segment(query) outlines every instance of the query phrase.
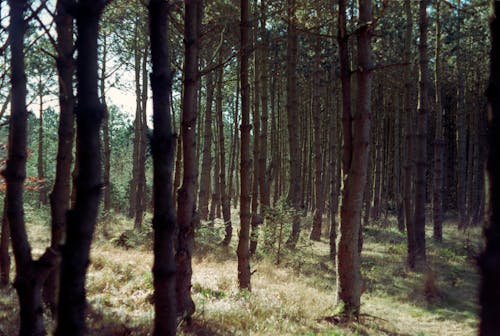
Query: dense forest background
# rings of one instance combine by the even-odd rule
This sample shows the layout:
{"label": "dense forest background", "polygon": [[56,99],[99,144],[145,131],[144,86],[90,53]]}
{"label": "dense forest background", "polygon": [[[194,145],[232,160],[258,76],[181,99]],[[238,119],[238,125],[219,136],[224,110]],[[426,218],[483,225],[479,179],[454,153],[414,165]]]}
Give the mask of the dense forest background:
{"label": "dense forest background", "polygon": [[[480,235],[488,213],[485,171],[489,146],[486,90],[490,76],[490,0],[465,0],[173,1],[11,1],[0,1],[0,162],[6,166],[0,186],[3,211],[0,257],[2,288],[0,334],[36,335],[52,329],[56,335],[107,334],[125,335],[210,334],[467,335],[478,333],[478,257],[484,246]],[[9,266],[13,254],[17,270]]]}

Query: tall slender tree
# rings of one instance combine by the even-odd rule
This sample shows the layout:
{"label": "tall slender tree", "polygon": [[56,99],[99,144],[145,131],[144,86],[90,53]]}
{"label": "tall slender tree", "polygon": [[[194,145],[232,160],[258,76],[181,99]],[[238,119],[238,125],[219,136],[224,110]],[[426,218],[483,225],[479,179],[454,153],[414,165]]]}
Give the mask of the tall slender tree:
{"label": "tall slender tree", "polygon": [[[340,310],[348,320],[359,317],[361,291],[360,254],[358,248],[359,233],[361,225],[361,217],[363,194],[366,185],[370,134],[371,106],[372,58],[371,53],[372,15],[371,0],[358,0],[359,20],[359,28],[357,32],[357,94],[355,114],[352,119],[352,144],[351,153],[344,153],[346,158],[350,158],[350,163],[347,167],[341,209],[341,221],[337,263],[337,290]],[[340,7],[339,18],[345,19],[345,0],[339,0]]]}
{"label": "tall slender tree", "polygon": [[200,11],[198,6],[202,6],[202,0],[191,0],[185,2],[184,31],[184,39],[185,47],[183,75],[183,95],[181,125],[183,172],[182,184],[178,192],[177,204],[178,216],[178,233],[176,259],[177,275],[176,284],[177,306],[177,315],[184,317],[189,317],[195,312],[195,306],[191,296],[192,258],[194,242],[195,198],[195,184],[197,176],[196,145],[197,92],[198,70],[198,43],[199,39],[198,24]]}
{"label": "tall slender tree", "polygon": [[251,282],[249,246],[250,218],[251,220],[250,205],[250,172],[249,168],[250,132],[251,126],[249,117],[250,109],[248,67],[249,51],[249,8],[248,0],[240,0],[240,21],[240,67],[241,97],[241,112],[242,116],[240,128],[241,137],[240,148],[240,228],[238,245],[237,249],[238,263],[238,280],[240,289],[251,289]]}
{"label": "tall slender tree", "polygon": [[56,335],[86,335],[85,318],[86,297],[85,284],[85,277],[87,268],[89,264],[89,255],[92,238],[97,218],[98,206],[102,187],[101,176],[100,127],[103,115],[103,108],[98,96],[98,78],[97,43],[100,17],[107,1],[103,0],[96,1],[82,0],[65,2],[67,9],[76,19],[77,37],[76,45],[78,54],[76,64],[77,86],[77,105],[75,109],[76,117],[77,133],[78,171],[76,182],[76,199],[72,209],[67,213],[66,241],[62,249],[61,278]]}
{"label": "tall slender tree", "polygon": [[169,33],[169,17],[170,7],[168,3],[162,0],[151,0],[148,5],[149,13],[152,69],[151,78],[151,84],[153,96],[153,136],[152,140],[153,166],[153,191],[154,213],[153,218],[154,240],[154,266],[153,264],[155,314],[153,335],[176,335],[175,262],[174,247],[176,221],[175,204],[172,189],[172,178],[176,140],[172,127],[172,122],[170,100],[173,73],[170,68]]}

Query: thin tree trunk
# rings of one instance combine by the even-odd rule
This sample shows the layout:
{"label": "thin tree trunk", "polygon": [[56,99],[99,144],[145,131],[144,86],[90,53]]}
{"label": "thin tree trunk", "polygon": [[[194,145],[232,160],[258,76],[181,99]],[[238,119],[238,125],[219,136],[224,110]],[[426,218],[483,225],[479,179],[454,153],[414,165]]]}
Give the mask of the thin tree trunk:
{"label": "thin tree trunk", "polygon": [[440,5],[440,1],[436,0],[436,31],[435,54],[435,68],[434,73],[435,95],[434,107],[436,119],[436,125],[434,149],[434,175],[433,208],[433,239],[437,241],[442,241],[442,234],[443,212],[442,204],[443,178],[443,156],[444,144],[442,121],[441,89],[440,84],[441,52],[441,28]]}
{"label": "thin tree trunk", "polygon": [[86,271],[89,264],[89,255],[93,232],[95,227],[102,184],[101,179],[101,162],[99,134],[103,112],[103,108],[99,101],[97,84],[98,80],[97,41],[99,26],[98,22],[107,1],[97,1],[83,0],[76,3],[75,13],[79,13],[76,17],[76,25],[78,33],[77,47],[78,57],[76,63],[78,105],[76,109],[77,125],[78,176],[76,180],[76,200],[73,208],[68,212],[65,244],[62,249],[61,278],[58,312],[58,323],[55,336],[72,335],[85,335],[85,309],[86,305],[85,282]]}
{"label": "thin tree trunk", "polygon": [[241,13],[240,24],[240,42],[241,46],[240,61],[241,99],[242,115],[242,120],[240,128],[241,136],[240,159],[240,225],[239,238],[237,250],[238,264],[238,281],[240,289],[251,290],[251,283],[249,243],[250,221],[251,217],[250,208],[250,172],[249,168],[250,134],[251,125],[249,116],[250,112],[249,87],[248,70],[249,46],[249,8],[248,0],[240,0],[240,9]]}
{"label": "thin tree trunk", "polygon": [[315,191],[316,195],[315,204],[315,208],[313,218],[313,227],[309,239],[319,241],[321,237],[322,221],[325,201],[323,183],[323,163],[321,150],[322,150],[321,136],[322,132],[321,125],[320,87],[321,65],[321,40],[318,35],[315,42],[315,56],[314,61],[315,69],[313,81],[312,107],[314,132],[314,151],[315,178]]}
{"label": "thin tree trunk", "polygon": [[426,190],[427,147],[426,136],[428,112],[429,108],[428,95],[428,66],[427,43],[427,30],[428,26],[427,9],[428,0],[420,0],[419,27],[420,32],[419,55],[419,88],[418,92],[419,100],[417,110],[417,140],[415,188],[415,204],[414,221],[415,225],[416,261],[417,266],[422,266],[426,259],[425,234],[425,212]]}
{"label": "thin tree trunk", "polygon": [[233,119],[234,127],[231,145],[231,150],[229,166],[229,198],[228,202],[230,203],[233,198],[235,207],[237,203],[237,195],[235,192],[234,184],[233,183],[235,171],[235,167],[237,159],[238,137],[238,129],[239,95],[239,79],[238,77],[235,98],[236,102],[235,103],[235,107],[233,115]]}
{"label": "thin tree trunk", "polygon": [[491,36],[492,41],[490,57],[490,75],[488,88],[486,92],[489,105],[489,152],[487,162],[487,169],[489,177],[489,182],[487,194],[489,198],[490,211],[487,225],[484,232],[486,245],[479,258],[479,264],[482,277],[481,281],[479,299],[481,308],[480,313],[480,321],[479,336],[492,336],[497,334],[500,329],[500,319],[498,318],[500,310],[500,292],[497,287],[500,282],[500,180],[499,176],[500,166],[500,101],[497,97],[500,97],[500,2],[492,1],[494,10],[493,19],[490,24]]}
{"label": "thin tree trunk", "polygon": [[172,72],[170,68],[169,33],[169,15],[170,7],[168,3],[162,0],[151,0],[148,7],[149,11],[152,71],[151,76],[151,85],[153,96],[153,137],[151,142],[153,158],[153,195],[154,209],[153,219],[154,239],[154,253],[153,276],[155,312],[153,336],[176,335],[176,314],[175,281],[176,266],[174,251],[174,246],[176,222],[175,201],[172,191],[172,178],[176,141],[172,126],[171,106],[169,97],[172,90]]}
{"label": "thin tree trunk", "polygon": [[212,166],[212,152],[211,148],[212,140],[212,107],[214,87],[213,82],[213,72],[208,72],[206,79],[206,103],[204,123],[204,135],[203,140],[202,161],[198,202],[198,207],[201,219],[206,220],[208,219],[208,209],[211,181],[210,181]]}
{"label": "thin tree trunk", "polygon": [[42,286],[51,269],[57,265],[57,252],[49,248],[37,261],[33,260],[25,226],[23,195],[23,187],[26,174],[27,144],[27,122],[28,112],[26,108],[26,80],[23,45],[25,32],[27,25],[24,19],[24,14],[28,4],[23,0],[9,0],[10,12],[9,40],[11,55],[11,110],[9,122],[9,139],[7,165],[3,173],[6,183],[6,208],[16,266],[16,277],[14,283],[19,299],[20,326],[19,336],[45,335],[45,329],[43,323]]}
{"label": "thin tree trunk", "polygon": [[[66,10],[63,0],[58,0],[56,6],[56,30],[58,35],[57,40],[57,66],[59,81],[59,104],[60,108],[58,132],[58,144],[56,166],[56,174],[53,188],[50,195],[51,215],[51,248],[58,252],[63,239],[66,223],[66,214],[70,206],[71,178],[71,172],[74,132],[74,104],[73,79],[74,75],[73,42],[73,18]],[[57,310],[57,301],[59,289],[60,269],[58,265],[49,275],[44,285],[43,295],[45,302],[54,315]]]}
{"label": "thin tree trunk", "polygon": [[38,183],[40,184],[39,197],[39,206],[46,205],[47,203],[47,189],[45,181],[44,162],[44,143],[43,120],[43,88],[42,79],[40,75],[38,91],[39,89],[39,109],[38,132],[38,158],[37,156]]}
{"label": "thin tree trunk", "polygon": [[[357,55],[358,61],[356,115],[352,120],[353,141],[352,153],[344,156],[351,158],[351,164],[348,168],[343,194],[341,213],[340,237],[338,251],[337,278],[338,303],[347,319],[359,317],[361,291],[360,254],[358,248],[363,195],[366,184],[370,134],[371,104],[371,86],[372,68],[370,38],[371,30],[369,23],[372,19],[371,6],[371,0],[358,0],[359,10],[359,27],[357,31],[358,49]],[[339,18],[345,22],[345,0],[339,0],[340,7]]]}
{"label": "thin tree trunk", "polygon": [[183,76],[183,101],[181,129],[183,170],[182,185],[178,192],[177,204],[178,214],[178,235],[176,257],[177,276],[176,283],[177,307],[177,315],[188,319],[195,311],[195,304],[191,297],[192,258],[194,243],[194,224],[195,205],[194,192],[197,175],[196,148],[196,137],[195,130],[197,114],[197,99],[198,63],[198,43],[199,39],[198,22],[202,18],[198,16],[198,8],[201,4],[200,0],[185,1],[185,14],[184,19],[185,27],[184,38],[185,48]]}
{"label": "thin tree trunk", "polygon": [[300,172],[301,168],[300,156],[299,137],[297,130],[298,121],[297,86],[297,39],[296,18],[295,14],[296,8],[296,0],[287,0],[288,33],[287,38],[287,60],[286,65],[287,89],[286,87],[287,97],[286,107],[288,120],[288,135],[289,151],[290,171],[288,187],[289,187],[287,199],[291,204],[294,211],[292,223],[292,231],[287,241],[287,246],[291,248],[295,247],[300,235],[300,225],[301,195],[302,189]]}
{"label": "thin tree trunk", "polygon": [[106,89],[105,85],[107,57],[107,40],[106,31],[102,35],[102,40],[101,49],[102,56],[100,80],[100,96],[103,109],[102,134],[103,132],[103,162],[104,166],[103,175],[103,210],[105,214],[109,213],[111,208],[110,175],[110,160],[111,154],[109,124],[109,112],[106,100]]}

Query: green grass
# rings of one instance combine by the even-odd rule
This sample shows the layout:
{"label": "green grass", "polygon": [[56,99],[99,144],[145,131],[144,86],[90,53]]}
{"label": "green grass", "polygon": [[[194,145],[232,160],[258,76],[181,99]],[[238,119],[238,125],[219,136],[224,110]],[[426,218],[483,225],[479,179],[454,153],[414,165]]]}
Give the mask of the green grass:
{"label": "green grass", "polygon": [[[428,237],[427,246],[429,270],[423,273],[413,272],[406,267],[406,236],[394,228],[368,227],[364,229],[364,246],[362,260],[362,272],[365,290],[362,297],[361,318],[356,323],[335,325],[329,322],[335,308],[335,268],[328,256],[329,243],[325,237],[319,242],[308,241],[309,228],[304,228],[297,250],[280,250],[280,265],[276,265],[277,244],[270,244],[259,252],[252,264],[252,292],[237,289],[236,228],[231,246],[226,248],[219,244],[223,236],[222,222],[217,219],[214,230],[204,225],[197,232],[196,250],[193,260],[193,296],[197,309],[190,326],[181,324],[180,335],[390,335],[394,336],[419,335],[473,335],[477,333],[477,306],[476,302],[478,277],[474,257],[479,248],[479,228],[465,234],[457,231],[454,224],[450,222],[445,226],[443,243],[435,243]],[[151,267],[152,261],[150,225],[146,221],[143,231],[138,233],[131,230],[133,222],[121,216],[112,215],[97,227],[87,279],[89,309],[87,321],[91,335],[150,335],[153,316]],[[0,291],[0,335],[15,335],[17,328],[17,298],[14,290],[10,287]],[[36,210],[28,210],[29,234],[33,242],[35,255],[48,243],[49,228],[43,217],[36,217]],[[289,222],[285,215],[283,240],[288,236]],[[48,315],[46,320],[49,331],[55,326]],[[273,230],[261,230],[260,242],[266,240],[265,233]],[[238,218],[234,217],[232,222],[237,224]]]}

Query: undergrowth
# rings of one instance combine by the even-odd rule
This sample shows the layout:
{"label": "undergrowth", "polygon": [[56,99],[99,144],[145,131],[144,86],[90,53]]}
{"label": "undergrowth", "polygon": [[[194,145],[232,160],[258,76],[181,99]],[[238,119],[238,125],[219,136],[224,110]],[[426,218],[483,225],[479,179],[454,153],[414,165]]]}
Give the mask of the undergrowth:
{"label": "undergrowth", "polygon": [[[335,309],[335,266],[330,259],[327,234],[318,243],[308,240],[310,219],[303,219],[303,230],[296,248],[291,251],[278,241],[288,238],[290,213],[284,210],[267,214],[267,225],[261,226],[258,252],[252,261],[252,292],[237,289],[236,252],[238,218],[233,215],[234,235],[229,248],[221,245],[224,233],[222,220],[216,220],[213,227],[203,222],[196,232],[195,253],[193,259],[193,296],[197,309],[190,324],[182,323],[179,328],[180,335],[388,335],[396,336],[415,335],[476,335],[477,323],[476,289],[478,280],[474,257],[479,250],[479,229],[472,229],[466,233],[457,231],[454,223],[446,222],[443,244],[428,239],[428,269],[420,274],[406,268],[406,238],[392,224],[388,227],[372,226],[364,228],[364,246],[362,258],[362,273],[364,281],[360,319],[348,325],[331,320]],[[109,214],[97,227],[87,279],[89,309],[87,321],[91,335],[150,335],[153,313],[152,297],[153,285],[151,270],[152,262],[150,217],[147,217],[141,230],[133,230],[133,221],[116,214]],[[18,319],[17,297],[12,287],[0,290],[0,335],[16,335]],[[30,209],[27,213],[29,233],[35,252],[42,251],[48,242],[49,228],[43,217],[37,217]],[[50,316],[45,316],[49,331],[55,326]]]}

